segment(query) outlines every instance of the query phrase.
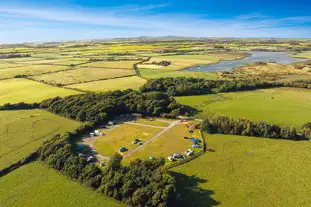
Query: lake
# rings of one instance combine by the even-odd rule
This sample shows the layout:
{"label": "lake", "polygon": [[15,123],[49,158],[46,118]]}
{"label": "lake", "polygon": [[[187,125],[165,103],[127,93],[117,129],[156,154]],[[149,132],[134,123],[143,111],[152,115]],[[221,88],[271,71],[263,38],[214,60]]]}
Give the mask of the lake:
{"label": "lake", "polygon": [[251,55],[243,59],[238,60],[220,61],[221,62],[215,64],[203,65],[186,68],[185,70],[191,71],[216,72],[227,71],[231,71],[236,67],[242,66],[246,65],[250,63],[261,62],[273,62],[281,64],[290,64],[296,62],[305,61],[308,59],[294,58],[290,57],[290,54],[289,54],[285,52],[261,52],[258,51],[254,52],[249,52]]}

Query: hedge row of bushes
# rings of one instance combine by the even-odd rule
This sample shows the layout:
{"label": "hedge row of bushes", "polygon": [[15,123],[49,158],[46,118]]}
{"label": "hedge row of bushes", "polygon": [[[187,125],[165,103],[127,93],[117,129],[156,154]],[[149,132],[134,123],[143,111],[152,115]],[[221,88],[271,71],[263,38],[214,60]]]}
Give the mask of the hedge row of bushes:
{"label": "hedge row of bushes", "polygon": [[263,121],[258,122],[254,122],[246,119],[236,119],[225,116],[213,116],[204,120],[202,124],[202,129],[209,133],[217,133],[230,134],[246,136],[262,137],[278,139],[302,140],[306,140],[305,135],[297,133],[295,127],[289,128],[290,127],[282,128],[276,125],[270,125]]}

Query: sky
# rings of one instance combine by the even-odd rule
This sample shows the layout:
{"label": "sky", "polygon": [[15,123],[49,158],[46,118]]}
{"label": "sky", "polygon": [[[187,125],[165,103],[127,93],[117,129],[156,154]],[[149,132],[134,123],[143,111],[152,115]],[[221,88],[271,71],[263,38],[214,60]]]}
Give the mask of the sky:
{"label": "sky", "polygon": [[47,41],[83,40],[128,37],[153,36],[218,37],[257,38],[311,38],[311,0],[237,0],[233,1],[223,0],[193,0],[189,1],[171,0],[156,0],[150,1],[136,0],[51,0],[47,1],[37,0],[0,0],[0,43],[14,43]]}

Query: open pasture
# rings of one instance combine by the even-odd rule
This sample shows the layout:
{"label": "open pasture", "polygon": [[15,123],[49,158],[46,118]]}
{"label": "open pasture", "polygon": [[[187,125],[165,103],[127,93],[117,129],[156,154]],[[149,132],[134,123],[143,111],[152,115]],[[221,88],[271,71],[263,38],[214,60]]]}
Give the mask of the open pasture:
{"label": "open pasture", "polygon": [[179,103],[191,106],[201,110],[197,116],[201,118],[214,114],[219,115],[227,115],[231,117],[241,118],[245,118],[256,121],[264,120],[265,121],[272,124],[277,124],[283,126],[293,126],[300,130],[302,125],[310,121],[311,114],[310,110],[311,104],[311,90],[306,89],[286,88],[278,88],[274,89],[269,89],[250,91],[243,92],[225,93],[199,96],[177,97],[176,98]]}
{"label": "open pasture", "polygon": [[75,181],[70,180],[53,169],[38,162],[34,162],[18,169],[5,176],[0,179],[0,202],[2,207],[10,207],[15,206],[32,207],[36,206],[45,207],[64,207],[62,206],[71,207],[81,207],[85,206],[92,207],[96,207],[100,206],[105,207],[122,207],[126,206],[104,196],[103,194],[99,194]]}
{"label": "open pasture", "polygon": [[32,152],[37,148],[41,146],[44,141],[50,139],[54,136],[59,133],[63,133],[66,131],[71,131],[78,127],[81,124],[78,122],[63,118],[42,110],[18,110],[16,111],[0,111],[0,169],[4,168],[17,161],[25,157]]}
{"label": "open pasture", "polygon": [[185,200],[185,206],[195,207],[216,206],[252,206],[257,207],[269,205],[270,206],[307,206],[311,203],[310,190],[310,185],[311,181],[310,172],[308,167],[311,163],[311,146],[310,142],[301,141],[275,140],[269,139],[215,134],[206,136],[207,142],[207,152],[201,156],[188,163],[179,166],[171,170],[176,177],[177,181],[177,186],[182,196]]}
{"label": "open pasture", "polygon": [[8,103],[16,103],[21,102],[30,103],[39,102],[45,99],[54,97],[58,96],[62,97],[70,95],[78,94],[79,92],[72,90],[65,89],[51,86],[41,83],[25,79],[10,79],[8,80],[4,80],[0,81],[0,105]]}
{"label": "open pasture", "polygon": [[40,75],[31,77],[36,80],[46,82],[52,84],[57,84],[66,85],[91,81],[121,77],[133,75],[135,75],[135,70],[113,69],[89,68],[78,68],[74,70],[65,71],[56,73]]}
{"label": "open pasture", "polygon": [[163,130],[161,127],[156,126],[152,127],[148,126],[129,124],[125,123],[115,127],[105,135],[101,137],[95,141],[94,146],[97,152],[102,155],[107,156],[113,156],[115,152],[119,152],[120,147],[124,147],[129,150],[125,154],[129,151],[134,149],[139,146],[131,143],[136,139],[139,139],[143,143],[154,136],[158,133]]}
{"label": "open pasture", "polygon": [[132,76],[130,77],[118,78],[114,79],[97,81],[85,83],[68,85],[69,88],[80,89],[86,91],[100,92],[118,90],[133,89],[137,89],[141,86],[146,83],[146,80],[142,78],[136,76]]}
{"label": "open pasture", "polygon": [[158,70],[154,69],[139,69],[139,71],[142,76],[143,77],[149,79],[154,79],[168,77],[173,77],[171,78],[180,77],[184,77],[203,78],[209,80],[213,80],[218,78],[216,77],[218,77],[216,73],[207,72],[189,71],[175,71],[163,69]]}
{"label": "open pasture", "polygon": [[138,60],[134,60],[136,61],[104,61],[94,62],[88,63],[83,65],[83,67],[96,68],[100,68],[117,69],[133,69],[133,65],[136,63],[141,62]]}
{"label": "open pasture", "polygon": [[300,58],[304,58],[311,59],[311,51],[306,51],[304,52],[298,53],[293,56],[294,57]]}
{"label": "open pasture", "polygon": [[150,157],[164,157],[169,164],[167,157],[172,155],[175,153],[185,154],[184,153],[186,150],[191,149],[193,150],[195,154],[202,150],[202,148],[197,149],[193,149],[192,146],[193,144],[190,139],[184,139],[185,136],[189,138],[193,137],[202,140],[199,130],[194,130],[194,132],[190,134],[188,127],[183,123],[179,123],[171,128],[160,136],[149,143],[145,146],[139,149],[130,156],[125,159],[125,163],[132,161],[139,158],[139,159],[146,160]]}

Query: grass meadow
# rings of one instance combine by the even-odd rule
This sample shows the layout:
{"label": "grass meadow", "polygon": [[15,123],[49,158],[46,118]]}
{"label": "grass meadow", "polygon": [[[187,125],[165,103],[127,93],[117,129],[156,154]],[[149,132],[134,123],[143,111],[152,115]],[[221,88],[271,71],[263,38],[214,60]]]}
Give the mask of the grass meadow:
{"label": "grass meadow", "polygon": [[119,203],[82,185],[75,181],[70,180],[56,171],[38,162],[34,162],[18,169],[5,176],[0,179],[0,202],[2,207],[10,207],[15,206],[32,207],[36,206],[45,207],[64,207],[62,206],[71,207],[96,207],[100,206],[105,207],[124,207],[125,205]]}
{"label": "grass meadow", "polygon": [[171,77],[175,78],[176,77],[184,77],[203,78],[209,80],[214,80],[218,77],[216,73],[203,72],[191,71],[175,71],[160,69],[139,69],[140,73],[141,73],[142,77],[149,79],[156,79],[160,78]]}
{"label": "grass meadow", "polygon": [[29,80],[23,79],[10,79],[8,80],[4,80],[0,81],[0,105],[7,103],[14,103],[23,102],[30,103],[39,102],[45,99],[60,96],[62,97],[70,95],[78,94],[79,92],[72,90],[65,89],[51,86],[41,83]]}
{"label": "grass meadow", "polygon": [[207,135],[207,152],[203,155],[190,162],[172,169],[172,174],[176,176],[178,188],[182,196],[185,200],[185,206],[205,207],[208,206],[270,206],[309,206],[311,202],[310,192],[311,186],[311,181],[310,172],[308,167],[311,163],[311,143],[303,141],[299,142],[284,140],[274,140],[270,139],[225,135]]}
{"label": "grass meadow", "polygon": [[61,72],[56,73],[33,76],[34,80],[42,81],[53,84],[63,84],[63,85],[79,83],[86,81],[94,81],[102,79],[107,79],[125,76],[134,75],[135,75],[135,71],[133,70],[115,69],[110,69],[90,68],[76,68],[78,69]]}
{"label": "grass meadow", "polygon": [[42,110],[19,110],[15,111],[0,111],[0,169],[4,168],[17,161],[25,157],[32,152],[37,148],[41,146],[44,141],[50,139],[54,136],[59,133],[63,133],[67,131],[71,131],[78,127],[80,123],[50,113]]}
{"label": "grass meadow", "polygon": [[227,115],[231,117],[241,118],[245,118],[256,121],[264,120],[269,123],[276,124],[283,126],[293,126],[300,130],[302,125],[310,121],[311,114],[310,110],[311,104],[311,91],[306,89],[286,88],[279,88],[275,89],[270,89],[250,91],[243,92],[225,93],[199,96],[177,97],[176,98],[178,102],[187,105],[197,108],[200,112],[196,116],[202,118],[213,114],[220,115]]}
{"label": "grass meadow", "polygon": [[132,141],[136,139],[137,138],[141,140],[143,142],[151,138],[156,134],[162,130],[161,128],[156,128],[136,125],[128,124],[123,124],[115,127],[105,135],[101,137],[95,141],[94,146],[97,152],[103,155],[108,156],[113,156],[115,152],[119,152],[120,147],[126,147],[129,151],[134,149],[138,146],[132,144]]}
{"label": "grass meadow", "polygon": [[145,79],[135,76],[131,76],[133,77],[127,77],[114,79],[97,81],[86,83],[68,85],[69,88],[79,89],[87,91],[97,92],[101,92],[117,90],[133,89],[137,89],[141,86],[147,82]]}

